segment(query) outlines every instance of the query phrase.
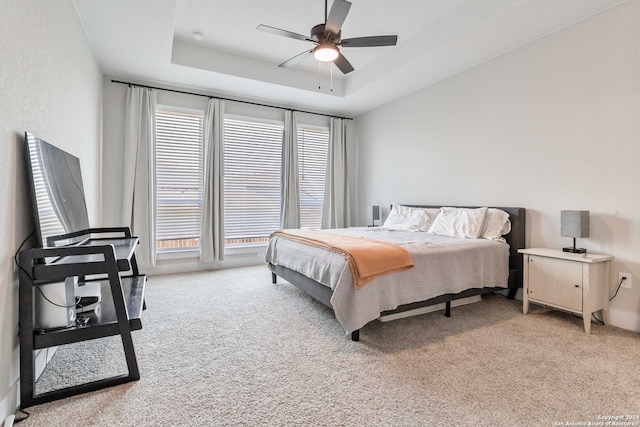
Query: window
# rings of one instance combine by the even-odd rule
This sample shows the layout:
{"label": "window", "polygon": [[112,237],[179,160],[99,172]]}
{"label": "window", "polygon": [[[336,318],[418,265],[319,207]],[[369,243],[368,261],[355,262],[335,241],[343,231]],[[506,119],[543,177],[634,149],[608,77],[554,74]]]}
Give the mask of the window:
{"label": "window", "polygon": [[201,213],[203,198],[203,114],[199,113],[163,110],[158,107],[156,115],[156,189],[157,211],[156,234],[157,240],[156,251],[168,251],[198,249],[201,226]]}
{"label": "window", "polygon": [[322,219],[323,203],[329,135],[328,129],[305,127],[299,125],[297,130],[298,148],[300,207],[300,226],[304,228],[320,228]]}
{"label": "window", "polygon": [[265,243],[271,233],[279,228],[280,210],[280,184],[281,156],[283,133],[283,124],[242,118],[226,117],[224,123],[224,211],[225,245],[229,247]]}
{"label": "window", "polygon": [[[281,171],[282,142],[284,129],[283,123],[236,116],[227,116],[224,121],[223,144],[224,168],[224,211],[225,247],[261,245],[268,241],[268,236],[280,227]],[[201,213],[203,202],[203,114],[158,107],[156,118],[156,187],[157,197],[156,250],[160,252],[198,249],[202,222]],[[329,134],[328,129],[304,125],[299,125],[297,133],[298,141],[301,227],[319,228],[321,224],[326,164]]]}

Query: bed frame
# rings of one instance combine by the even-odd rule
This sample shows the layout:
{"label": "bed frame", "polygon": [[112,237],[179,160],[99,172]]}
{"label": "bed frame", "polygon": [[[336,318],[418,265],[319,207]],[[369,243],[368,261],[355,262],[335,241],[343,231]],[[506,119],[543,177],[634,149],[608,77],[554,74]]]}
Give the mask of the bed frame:
{"label": "bed frame", "polygon": [[[523,272],[523,257],[516,251],[525,247],[526,227],[525,208],[496,207],[508,213],[511,224],[511,232],[503,237],[510,246],[509,258],[508,299],[514,299],[518,288],[522,288]],[[268,267],[272,273],[272,283],[276,284],[278,275],[326,306],[333,308],[331,304],[332,290],[328,287],[313,280],[295,271],[269,263]],[[402,305],[393,310],[381,312],[381,316],[391,315],[437,304],[445,303],[445,315],[450,318],[451,308],[451,301],[463,298],[490,293],[505,289],[503,288],[474,288],[455,294],[446,294],[426,300]],[[439,208],[439,205],[415,205],[407,204],[402,206],[426,208]],[[351,332],[351,338],[354,342],[359,340],[359,330]],[[465,206],[459,206],[465,208],[476,208]]]}

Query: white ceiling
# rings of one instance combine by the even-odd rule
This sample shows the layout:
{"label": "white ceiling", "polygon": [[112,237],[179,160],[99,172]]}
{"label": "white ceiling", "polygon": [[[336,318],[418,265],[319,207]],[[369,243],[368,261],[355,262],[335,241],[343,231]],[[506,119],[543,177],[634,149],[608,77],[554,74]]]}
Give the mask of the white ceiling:
{"label": "white ceiling", "polygon": [[[237,98],[249,98],[296,108],[355,116],[485,61],[622,2],[617,0],[351,0],[352,6],[342,28],[343,38],[377,35],[398,34],[398,43],[395,47],[341,48],[356,70],[344,77],[333,65],[323,64],[321,68],[311,57],[292,68],[280,68],[276,65],[314,45],[308,42],[285,38],[255,30],[261,23],[308,36],[311,27],[324,21],[324,1],[317,0],[73,0],[103,73],[121,78],[182,87]],[[198,41],[191,36],[194,30],[204,32],[204,38]]]}

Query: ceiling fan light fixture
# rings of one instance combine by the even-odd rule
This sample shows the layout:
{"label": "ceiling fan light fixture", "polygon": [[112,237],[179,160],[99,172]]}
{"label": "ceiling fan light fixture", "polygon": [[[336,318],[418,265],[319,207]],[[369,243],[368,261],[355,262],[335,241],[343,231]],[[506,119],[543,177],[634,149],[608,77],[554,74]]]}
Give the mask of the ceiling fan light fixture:
{"label": "ceiling fan light fixture", "polygon": [[285,68],[290,67],[313,55],[318,62],[333,62],[344,75],[354,71],[353,67],[340,51],[338,46],[349,48],[354,47],[394,46],[397,42],[397,35],[388,35],[361,37],[342,39],[342,26],[351,7],[351,2],[346,0],[332,0],[331,10],[327,9],[328,0],[324,0],[325,6],[324,22],[312,27],[309,36],[304,35],[262,24],[258,25],[258,30],[282,36],[293,39],[311,42],[317,45],[312,49],[308,49],[277,66]]}
{"label": "ceiling fan light fixture", "polygon": [[316,60],[323,62],[328,62],[333,61],[339,56],[339,52],[337,47],[329,43],[322,43],[313,49],[313,55]]}

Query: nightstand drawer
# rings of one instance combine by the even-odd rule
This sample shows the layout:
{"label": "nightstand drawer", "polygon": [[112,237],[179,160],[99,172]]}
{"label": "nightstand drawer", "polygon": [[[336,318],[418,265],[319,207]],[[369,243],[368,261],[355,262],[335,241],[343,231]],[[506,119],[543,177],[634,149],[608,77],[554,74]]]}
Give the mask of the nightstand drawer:
{"label": "nightstand drawer", "polygon": [[582,263],[578,262],[569,262],[557,259],[539,256],[529,256],[528,270],[529,276],[529,282],[528,295],[529,299],[537,301],[550,303],[561,308],[565,308],[572,311],[582,311],[583,297],[582,282],[583,284],[583,270]]}

